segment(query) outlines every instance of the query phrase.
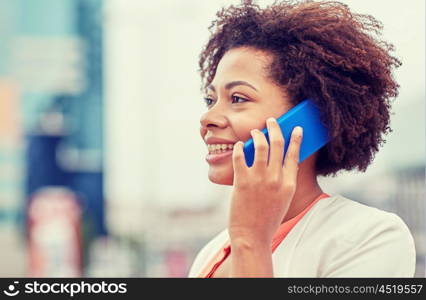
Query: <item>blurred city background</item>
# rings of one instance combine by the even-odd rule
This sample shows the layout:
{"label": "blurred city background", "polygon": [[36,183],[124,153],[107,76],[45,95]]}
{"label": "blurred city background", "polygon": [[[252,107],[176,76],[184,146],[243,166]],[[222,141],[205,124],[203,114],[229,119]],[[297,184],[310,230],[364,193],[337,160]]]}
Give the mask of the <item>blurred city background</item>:
{"label": "blurred city background", "polygon": [[[197,63],[199,54],[208,37],[208,28],[218,9],[235,1],[162,0],[158,1],[122,0],[0,0],[0,245],[0,277],[74,277],[185,277],[196,254],[206,242],[226,226],[229,195],[232,187],[215,185],[207,179],[206,149],[199,135],[199,117],[204,112]],[[399,95],[394,102],[391,126],[393,130],[366,173],[342,173],[335,178],[320,178],[323,190],[331,194],[339,193],[354,200],[398,214],[408,225],[415,239],[417,252],[416,277],[424,277],[426,245],[425,168],[425,2],[421,0],[411,1],[409,5],[402,1],[346,0],[347,4],[356,12],[371,14],[383,22],[385,38],[395,44],[397,55],[404,64],[394,74],[401,86]],[[258,1],[263,6],[273,1]]]}

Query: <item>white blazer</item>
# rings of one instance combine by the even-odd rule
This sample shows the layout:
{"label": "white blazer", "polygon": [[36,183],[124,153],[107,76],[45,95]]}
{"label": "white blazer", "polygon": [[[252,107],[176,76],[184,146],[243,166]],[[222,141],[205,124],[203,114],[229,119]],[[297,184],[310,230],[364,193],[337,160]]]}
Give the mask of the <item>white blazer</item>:
{"label": "white blazer", "polygon": [[[413,277],[415,272],[416,256],[414,241],[409,229],[398,215],[355,202],[340,195],[335,195],[320,200],[302,217],[272,254],[274,277]],[[221,249],[229,237],[227,228],[217,235],[203,247],[196,257],[189,271],[188,277],[198,277],[200,273],[211,260]]]}

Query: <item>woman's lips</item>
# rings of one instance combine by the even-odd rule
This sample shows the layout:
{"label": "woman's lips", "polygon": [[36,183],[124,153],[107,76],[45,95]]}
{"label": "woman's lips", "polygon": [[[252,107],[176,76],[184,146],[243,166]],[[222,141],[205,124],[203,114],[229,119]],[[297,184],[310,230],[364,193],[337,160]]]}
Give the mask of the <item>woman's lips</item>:
{"label": "woman's lips", "polygon": [[206,160],[209,164],[213,164],[219,162],[225,158],[231,156],[233,151],[231,149],[224,152],[215,154],[211,153],[212,154],[208,154],[207,153]]}

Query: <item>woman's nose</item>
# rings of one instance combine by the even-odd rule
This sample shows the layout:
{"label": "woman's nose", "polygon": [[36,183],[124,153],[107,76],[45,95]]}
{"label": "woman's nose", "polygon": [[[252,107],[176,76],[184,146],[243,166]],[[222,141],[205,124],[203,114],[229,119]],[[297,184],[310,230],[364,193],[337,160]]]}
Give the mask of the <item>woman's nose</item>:
{"label": "woman's nose", "polygon": [[202,115],[200,119],[200,121],[201,127],[206,129],[210,127],[222,127],[220,128],[226,127],[227,123],[227,119],[223,111],[217,106],[213,107]]}

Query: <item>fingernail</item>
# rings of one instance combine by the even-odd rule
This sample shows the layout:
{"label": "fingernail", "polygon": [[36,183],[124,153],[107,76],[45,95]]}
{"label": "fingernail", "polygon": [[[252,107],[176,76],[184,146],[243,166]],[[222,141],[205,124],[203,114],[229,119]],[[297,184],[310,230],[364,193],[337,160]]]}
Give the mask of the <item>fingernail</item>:
{"label": "fingernail", "polygon": [[294,129],[294,133],[299,136],[302,136],[303,135],[303,131],[302,127],[298,126],[297,125]]}
{"label": "fingernail", "polygon": [[269,122],[276,122],[276,119],[272,117],[271,117],[266,120]]}

